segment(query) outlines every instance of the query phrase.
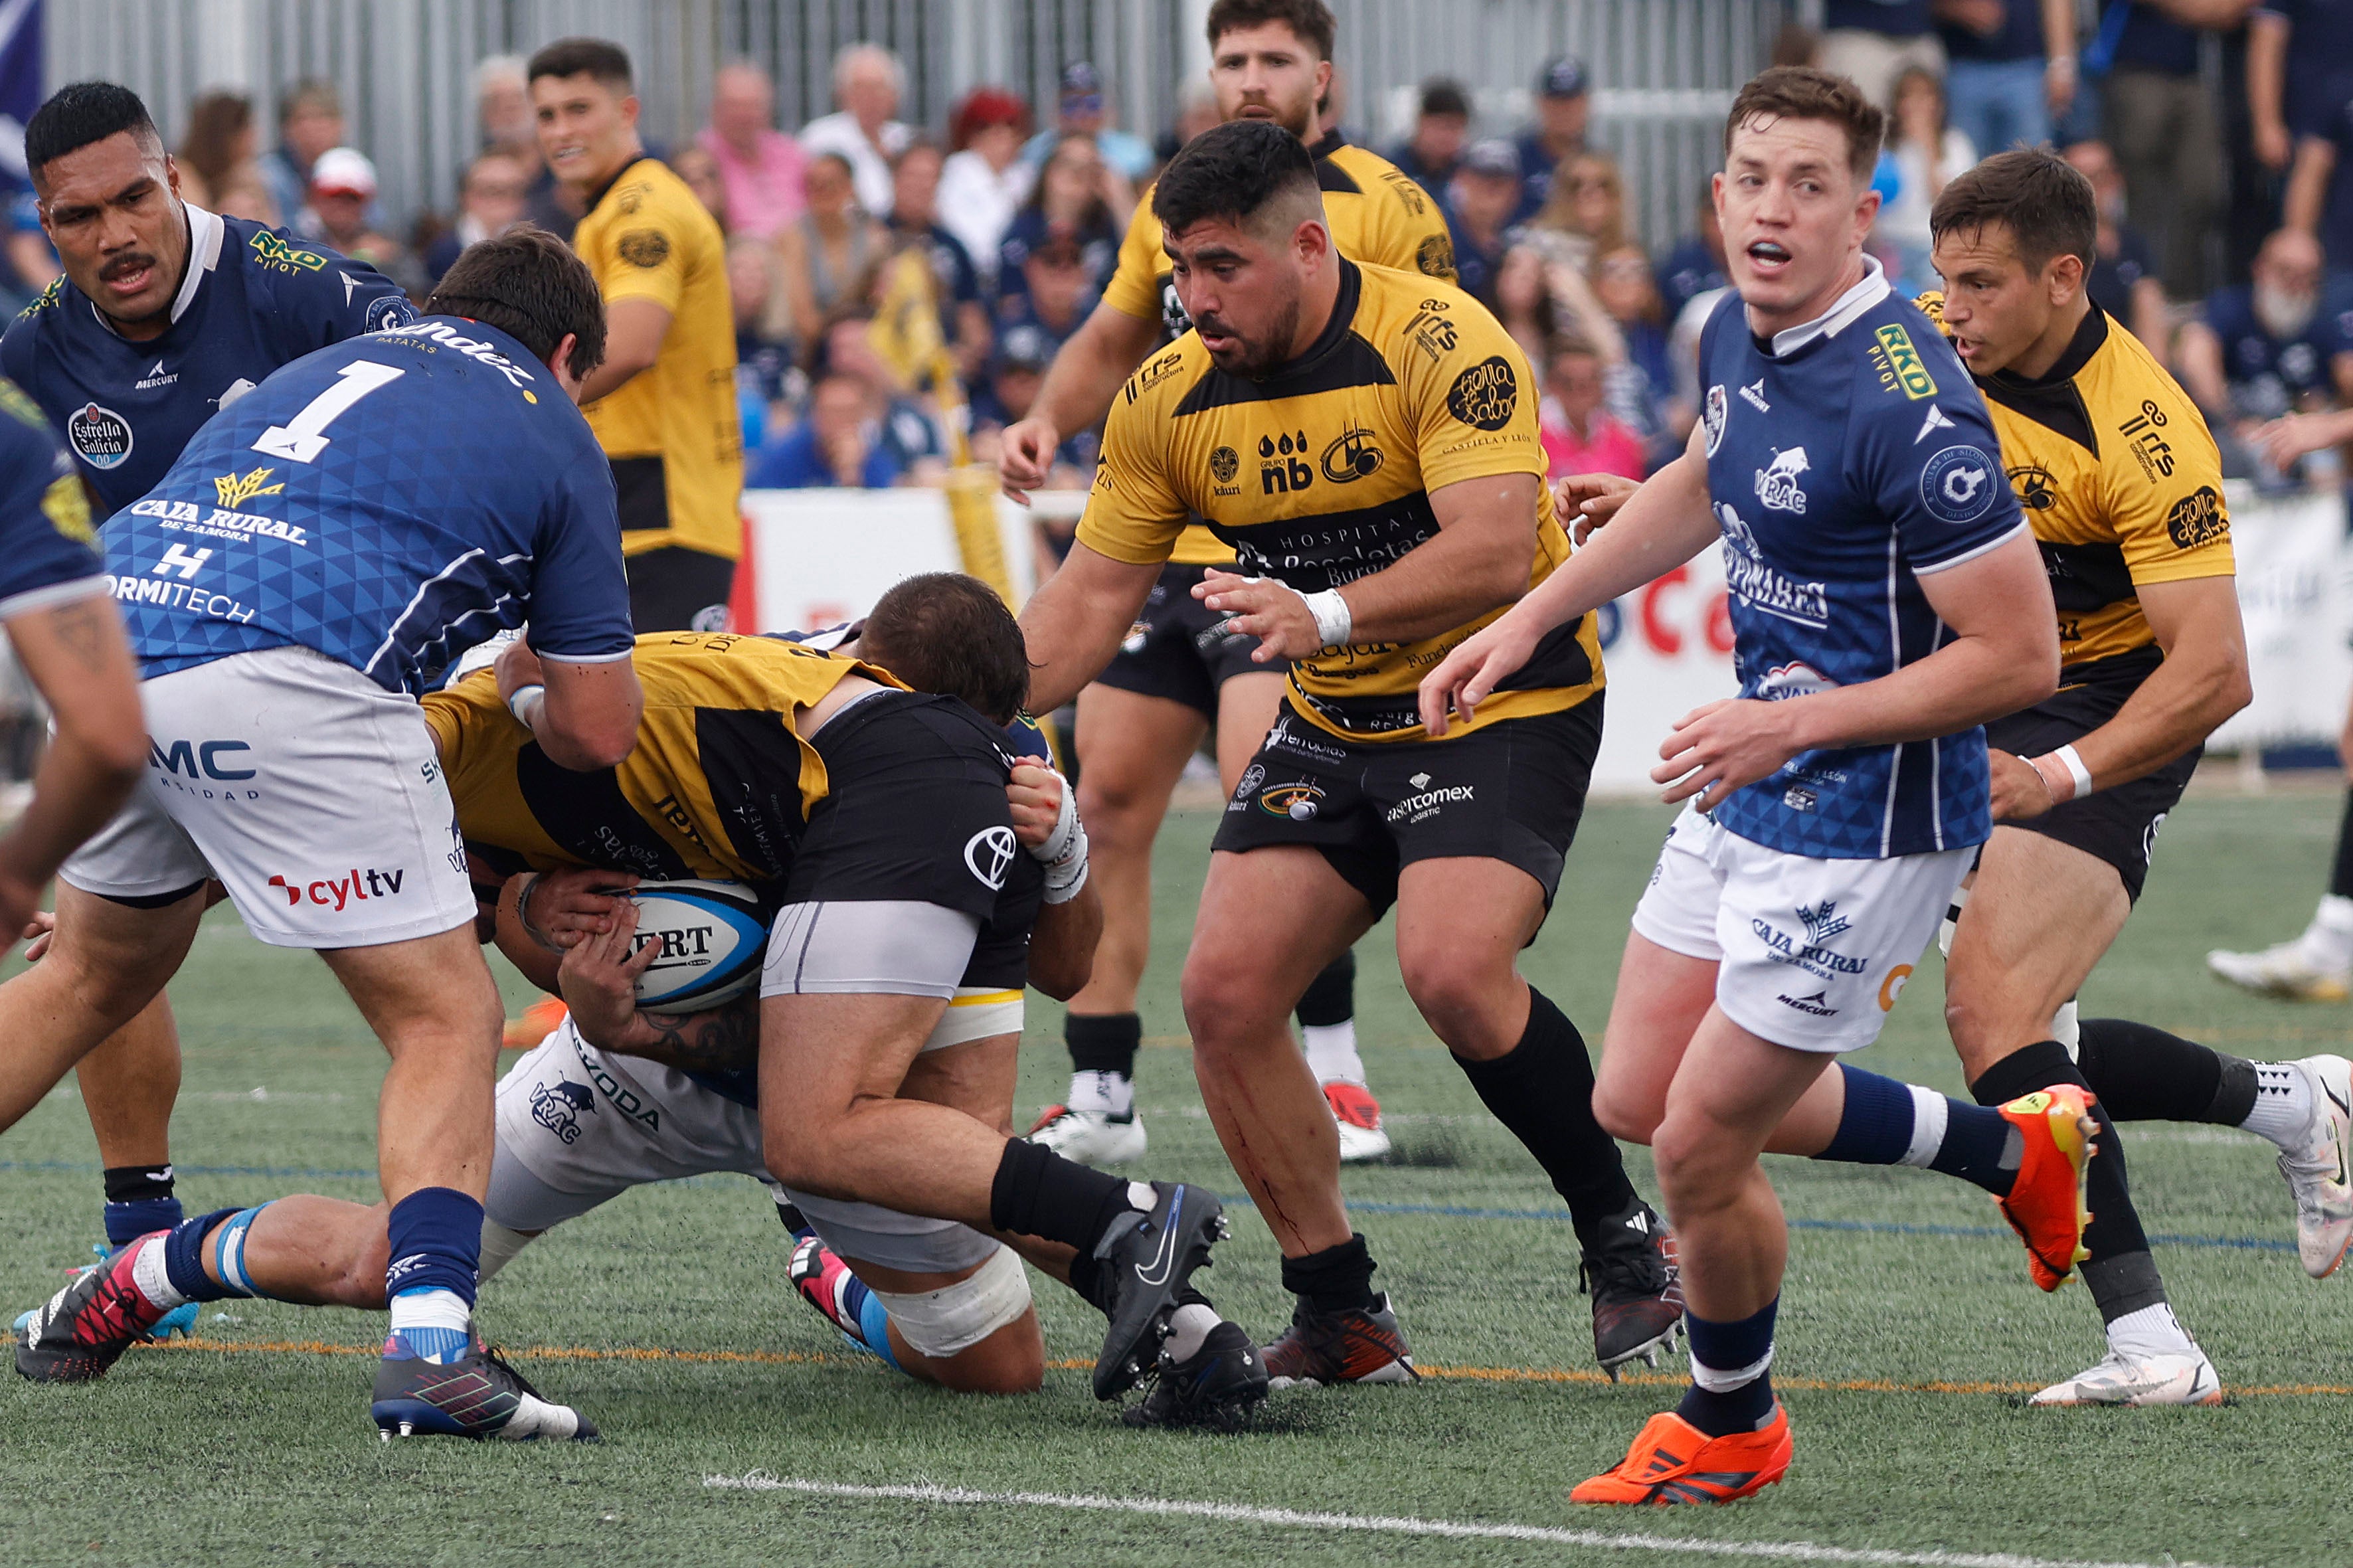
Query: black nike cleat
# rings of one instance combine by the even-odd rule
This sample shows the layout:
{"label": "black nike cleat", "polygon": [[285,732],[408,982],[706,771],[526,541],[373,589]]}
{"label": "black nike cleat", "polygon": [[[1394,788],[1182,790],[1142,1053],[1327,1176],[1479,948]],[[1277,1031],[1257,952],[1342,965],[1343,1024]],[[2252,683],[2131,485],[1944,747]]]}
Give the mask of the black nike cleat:
{"label": "black nike cleat", "polygon": [[1194,1271],[1207,1265],[1211,1246],[1229,1233],[1219,1200],[1203,1188],[1184,1184],[1153,1183],[1157,1200],[1148,1214],[1132,1210],[1110,1228],[1092,1251],[1102,1263],[1099,1306],[1110,1320],[1103,1348],[1092,1372],[1092,1387],[1098,1400],[1113,1400],[1142,1379],[1147,1366],[1155,1361],[1170,1319]]}
{"label": "black nike cleat", "polygon": [[1672,1351],[1685,1311],[1674,1241],[1661,1217],[1639,1198],[1630,1209],[1601,1222],[1595,1243],[1586,1251],[1579,1271],[1579,1289],[1591,1295],[1595,1349],[1599,1366],[1616,1382],[1622,1368],[1639,1358],[1655,1368],[1661,1350]]}
{"label": "black nike cleat", "polygon": [[36,1382],[71,1383],[92,1381],[105,1374],[132,1343],[147,1336],[168,1312],[148,1300],[133,1280],[134,1261],[142,1247],[158,1232],[124,1245],[98,1265],[82,1271],[44,1306],[19,1321],[15,1361],[20,1375]]}
{"label": "black nike cleat", "polygon": [[424,1435],[524,1441],[542,1439],[597,1442],[599,1432],[587,1418],[569,1407],[548,1402],[501,1357],[476,1338],[468,1354],[454,1363],[436,1363],[413,1355],[398,1333],[390,1336],[374,1384],[371,1415],[382,1440]]}
{"label": "black nike cleat", "polygon": [[1165,1345],[1155,1373],[1155,1385],[1143,1400],[1122,1411],[1123,1423],[1133,1427],[1199,1427],[1229,1433],[1245,1428],[1268,1393],[1269,1376],[1262,1359],[1249,1334],[1234,1322],[1220,1321],[1208,1332],[1198,1350],[1184,1362],[1172,1361]]}

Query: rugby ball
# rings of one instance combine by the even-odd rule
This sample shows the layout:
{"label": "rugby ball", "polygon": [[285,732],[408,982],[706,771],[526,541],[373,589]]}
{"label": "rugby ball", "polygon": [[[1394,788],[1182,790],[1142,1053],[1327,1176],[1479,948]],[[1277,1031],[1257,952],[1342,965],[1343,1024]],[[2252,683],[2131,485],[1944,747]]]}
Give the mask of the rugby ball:
{"label": "rugby ball", "polygon": [[638,1005],[646,1011],[677,1015],[706,1010],[739,996],[756,984],[762,970],[768,931],[766,915],[749,887],[728,880],[641,881],[630,896],[638,910],[637,947],[659,946],[659,951],[635,983]]}

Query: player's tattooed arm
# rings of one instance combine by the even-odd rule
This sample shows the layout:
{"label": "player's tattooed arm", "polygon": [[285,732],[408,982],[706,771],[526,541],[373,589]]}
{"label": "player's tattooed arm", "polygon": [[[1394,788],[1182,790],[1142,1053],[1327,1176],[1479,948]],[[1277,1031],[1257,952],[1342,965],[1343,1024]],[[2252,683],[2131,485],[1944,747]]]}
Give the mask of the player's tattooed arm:
{"label": "player's tattooed arm", "polygon": [[716,1010],[681,1016],[652,1015],[637,1007],[636,984],[659,953],[659,944],[636,945],[637,906],[624,898],[614,901],[608,930],[585,932],[566,949],[556,973],[562,995],[584,1040],[603,1050],[650,1059],[686,1070],[719,1072],[746,1069],[756,1064],[758,1002],[754,995]]}
{"label": "player's tattooed arm", "polygon": [[757,1066],[759,1005],[756,996],[747,996],[717,1010],[681,1016],[634,1012],[636,1026],[624,1045],[590,1040],[601,1048],[689,1071],[722,1073],[754,1069]]}

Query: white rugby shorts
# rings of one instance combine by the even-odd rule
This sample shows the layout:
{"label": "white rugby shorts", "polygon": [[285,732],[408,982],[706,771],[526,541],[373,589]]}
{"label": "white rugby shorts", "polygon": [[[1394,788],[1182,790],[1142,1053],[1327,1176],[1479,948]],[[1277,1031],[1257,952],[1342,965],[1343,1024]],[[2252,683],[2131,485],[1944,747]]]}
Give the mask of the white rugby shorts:
{"label": "white rugby shorts", "polygon": [[494,1162],[485,1207],[487,1219],[512,1231],[535,1233],[580,1215],[638,1184],[735,1172],[761,1181],[798,1206],[837,1255],[912,1272],[955,1273],[987,1260],[1000,1244],[961,1224],[803,1194],[774,1183],[765,1166],[760,1111],[711,1089],[677,1069],[641,1058],[607,1054],[586,1043],[569,1017],[501,1078],[496,1092]]}
{"label": "white rugby shorts", "polygon": [[1638,933],[1672,952],[1718,963],[1715,998],[1726,1016],[1742,1027],[1775,1044],[1800,1050],[1845,1053],[1873,1043],[1974,859],[1976,847],[1888,858],[1819,858],[1778,852],[1736,836],[1687,805],[1674,824],[1631,922]]}
{"label": "white rugby shorts", "polygon": [[443,932],[469,923],[476,914],[454,811],[429,730],[415,700],[387,691],[344,664],[305,647],[290,646],[237,655],[142,681],[141,691],[152,751],[146,777],[113,820],[65,862],[59,876],[80,890],[123,900],[158,900],[218,879],[254,936],[273,945],[325,949],[380,945]]}

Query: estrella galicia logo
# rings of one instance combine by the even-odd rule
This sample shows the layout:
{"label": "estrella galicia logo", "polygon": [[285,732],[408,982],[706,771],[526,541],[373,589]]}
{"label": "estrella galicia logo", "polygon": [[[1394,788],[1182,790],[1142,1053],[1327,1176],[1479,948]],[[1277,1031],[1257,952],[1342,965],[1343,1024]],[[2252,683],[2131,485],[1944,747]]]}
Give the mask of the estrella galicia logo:
{"label": "estrella galicia logo", "polygon": [[2008,477],[2021,506],[2030,510],[2040,511],[2051,510],[2057,502],[2055,481],[2047,470],[2038,466],[2028,465],[2008,470]]}
{"label": "estrella galicia logo", "polygon": [[421,319],[406,296],[390,293],[369,303],[364,315],[365,331],[372,332],[413,323]]}
{"label": "estrella galicia logo", "polygon": [[1254,762],[1250,764],[1238,781],[1236,788],[1226,809],[1229,812],[1245,810],[1250,798],[1254,795],[1264,782],[1265,771],[1263,764]]}
{"label": "estrella galicia logo", "polygon": [[90,402],[68,416],[66,435],[76,451],[89,466],[102,471],[111,470],[126,462],[134,446],[134,436],[129,422],[115,411]]}
{"label": "estrella galicia logo", "polygon": [[1378,470],[1384,459],[1382,452],[1371,444],[1373,431],[1351,426],[1323,451],[1320,461],[1323,475],[1330,483],[1344,484],[1366,478]]}
{"label": "estrella galicia logo", "polygon": [[973,835],[965,847],[964,858],[968,868],[978,880],[993,890],[1001,889],[1018,848],[1016,837],[1010,827],[994,825]]}
{"label": "estrella galicia logo", "polygon": [[1721,384],[1709,386],[1704,400],[1705,455],[1713,458],[1724,436],[1728,414],[1728,403],[1725,388]]}
{"label": "estrella galicia logo", "polygon": [[578,1118],[582,1112],[596,1113],[594,1095],[588,1087],[559,1078],[553,1086],[543,1083],[534,1086],[530,1099],[533,1119],[567,1145],[576,1142],[583,1131]]}
{"label": "estrella galicia logo", "polygon": [[1325,793],[1311,782],[1299,781],[1275,786],[1261,793],[1259,798],[1261,809],[1271,815],[1303,822],[1314,819]]}
{"label": "estrella galicia logo", "polygon": [[1924,504],[1933,516],[1950,524],[1960,525],[1975,521],[1992,508],[1996,496],[1995,476],[2001,471],[1992,457],[1974,447],[1956,446],[1943,448],[1930,458],[1921,472],[1920,493]]}
{"label": "estrella galicia logo", "polygon": [[1448,394],[1448,409],[1460,422],[1483,431],[1500,431],[1510,423],[1517,408],[1517,378],[1510,363],[1501,355],[1493,355],[1461,373]]}
{"label": "estrella galicia logo", "polygon": [[1208,461],[1212,475],[1219,484],[1230,484],[1239,471],[1240,460],[1234,447],[1221,444],[1211,452]]}

